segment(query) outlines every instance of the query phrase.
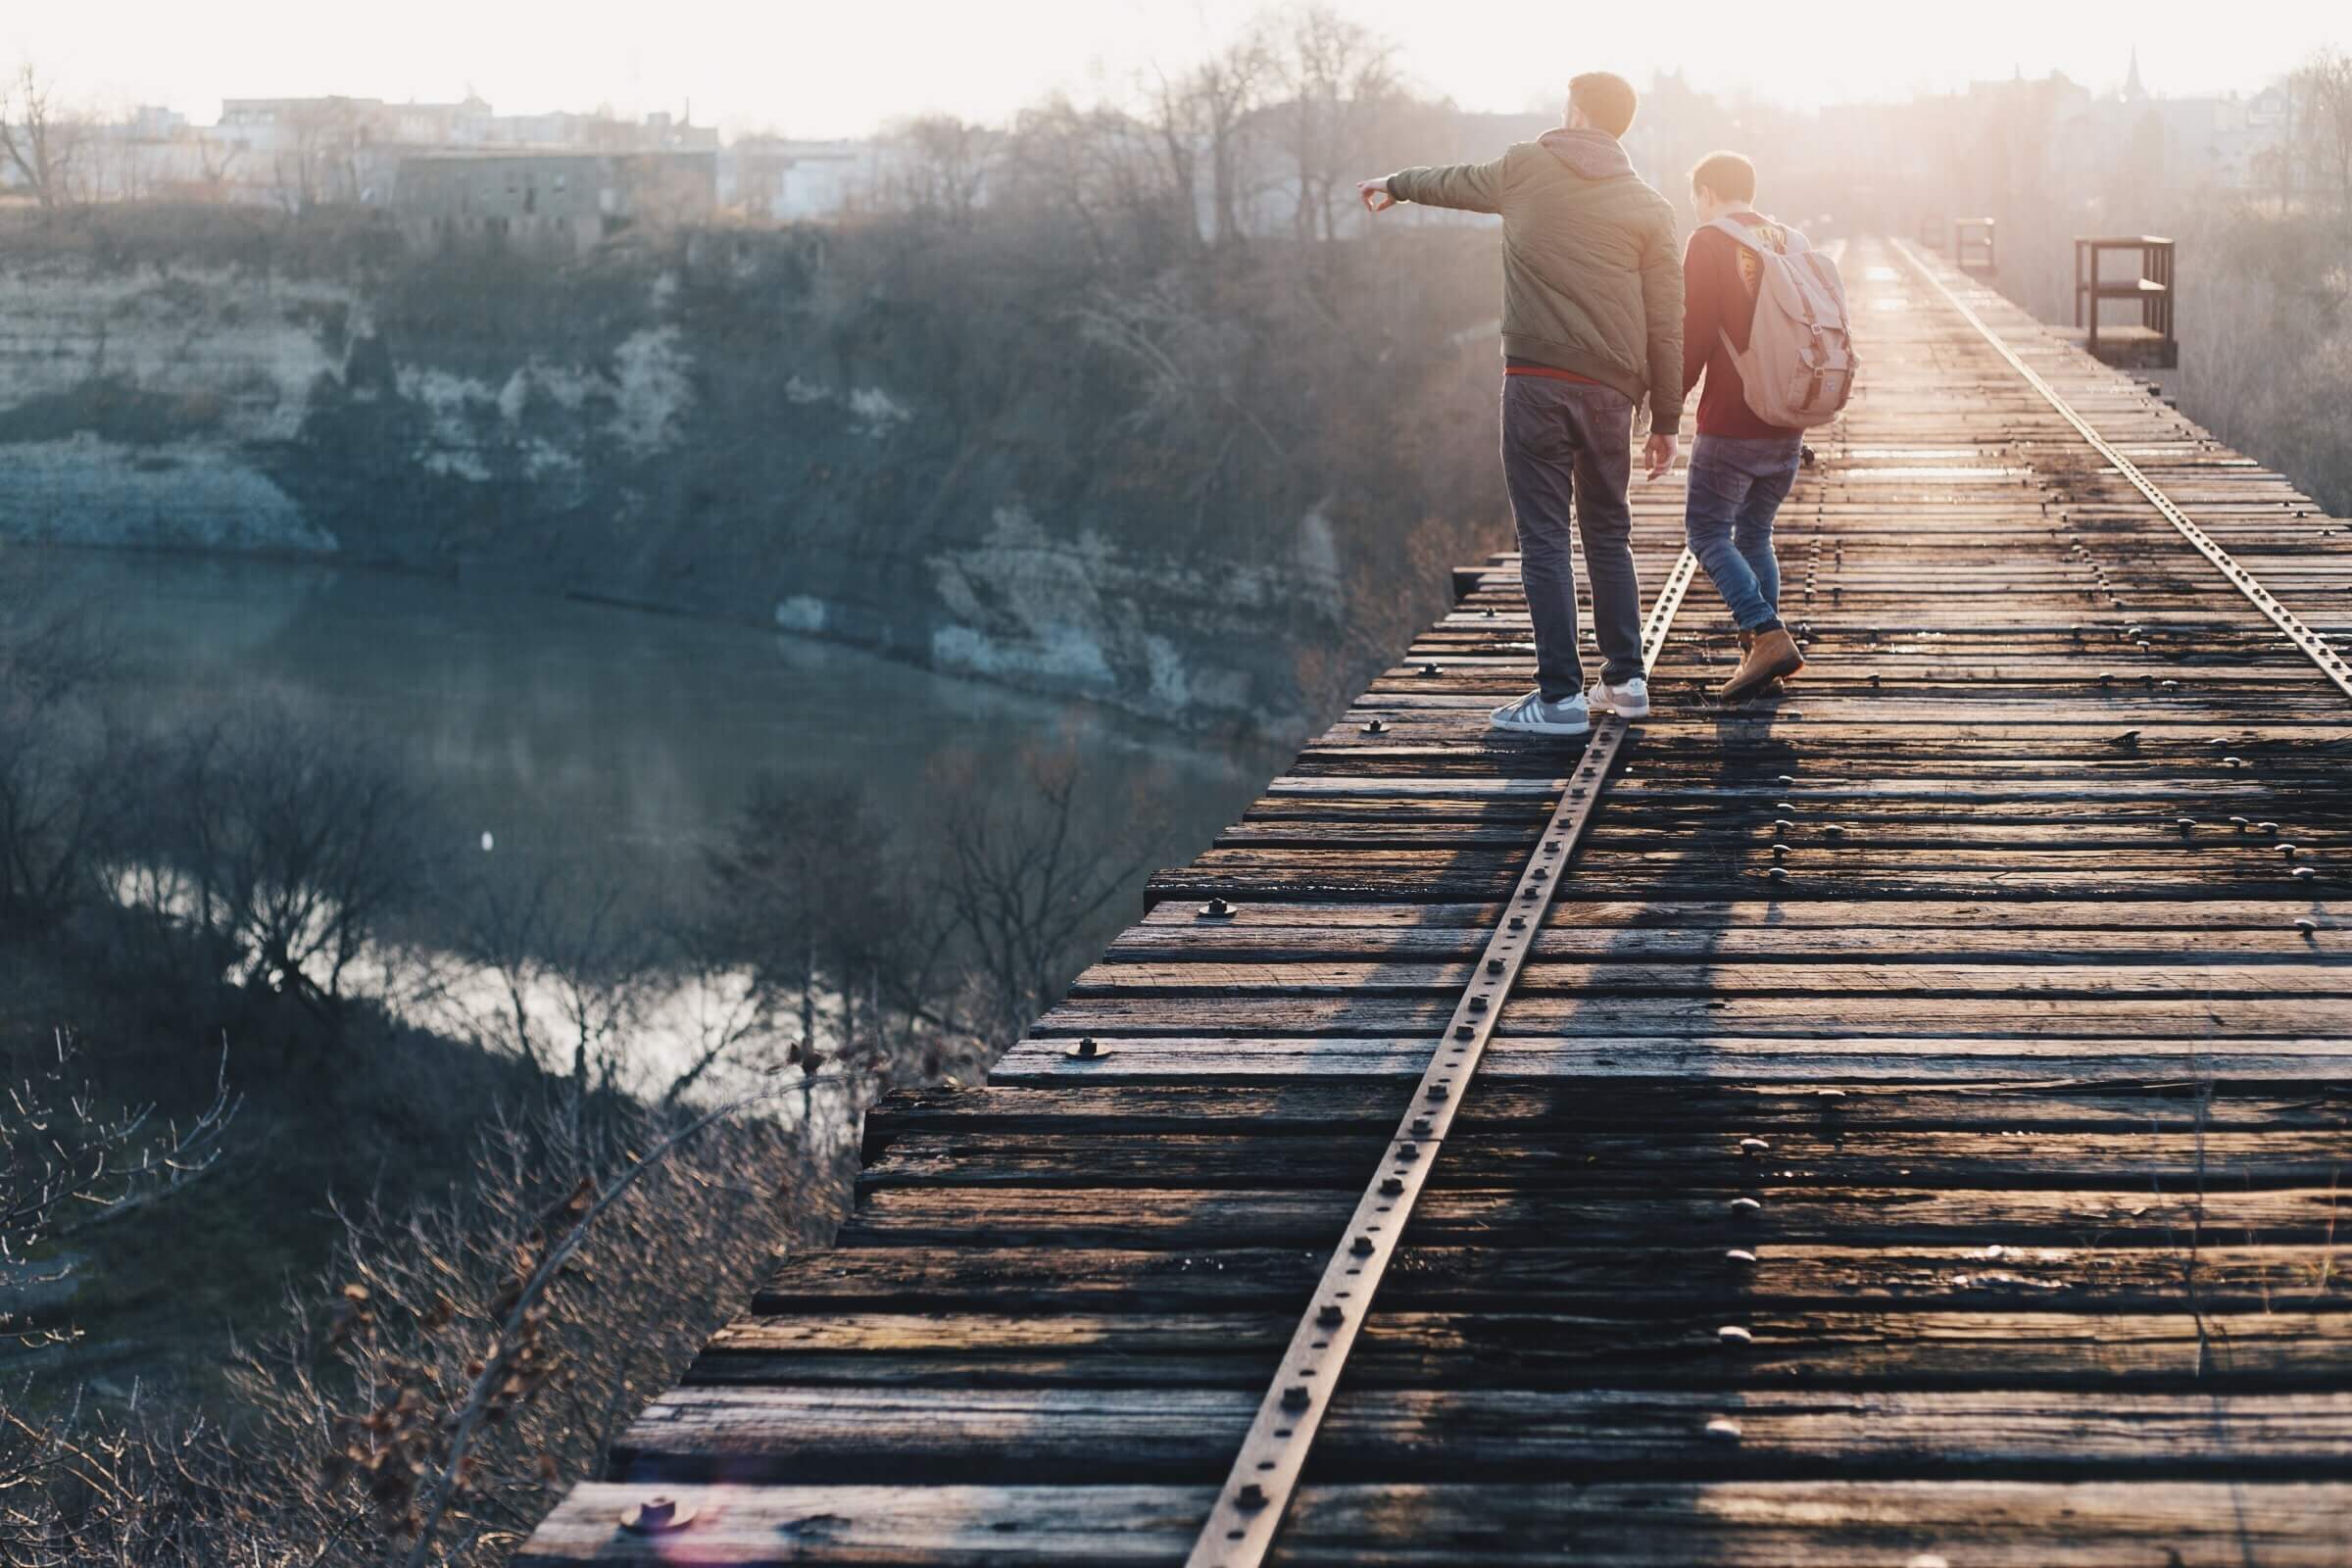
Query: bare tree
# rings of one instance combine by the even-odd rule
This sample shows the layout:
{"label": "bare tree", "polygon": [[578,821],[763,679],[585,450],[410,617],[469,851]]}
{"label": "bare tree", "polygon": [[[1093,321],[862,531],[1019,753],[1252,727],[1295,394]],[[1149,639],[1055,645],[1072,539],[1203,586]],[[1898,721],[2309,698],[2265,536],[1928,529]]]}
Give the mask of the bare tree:
{"label": "bare tree", "polygon": [[888,830],[854,790],[766,777],[757,781],[726,845],[710,858],[713,913],[702,946],[710,955],[751,967],[766,989],[798,1013],[797,1058],[805,1068],[858,1046],[861,1034],[866,1045],[887,1046],[889,1030],[881,989],[888,984],[891,1000],[905,1004],[911,965],[902,960],[926,949]]}
{"label": "bare tree", "polygon": [[91,141],[88,120],[61,103],[53,83],[28,60],[0,88],[0,153],[41,209],[51,213],[73,204],[80,165]]}
{"label": "bare tree", "polygon": [[380,137],[373,113],[360,101],[338,96],[309,102],[292,112],[293,146],[275,155],[274,166],[281,206],[298,215],[321,204],[356,202],[366,184],[363,163],[367,150]]}
{"label": "bare tree", "polygon": [[1291,10],[1282,20],[1273,44],[1274,68],[1288,100],[1283,107],[1285,145],[1296,184],[1294,222],[1298,239],[1332,239],[1342,205],[1333,199],[1358,155],[1369,122],[1399,87],[1393,64],[1394,48],[1371,30],[1319,1]]}
{"label": "bare tree", "polygon": [[895,179],[905,204],[916,211],[938,213],[959,226],[968,224],[1004,149],[1001,136],[987,127],[951,116],[933,115],[902,122],[889,135],[901,154]]}
{"label": "bare tree", "polygon": [[953,803],[943,822],[933,877],[936,898],[953,921],[951,936],[961,945],[971,981],[971,1030],[996,1049],[1010,1044],[1059,993],[1096,948],[1111,905],[1149,866],[1147,803],[1131,795],[1107,796],[1098,791],[1069,751],[1028,753],[1010,769],[990,769],[971,757],[943,763],[938,796]]}
{"label": "bare tree", "polygon": [[1185,77],[1173,103],[1183,111],[1170,132],[1206,148],[1215,244],[1223,248],[1239,245],[1246,236],[1242,206],[1248,194],[1254,150],[1252,129],[1275,70],[1263,29],[1254,27],[1212,54]]}
{"label": "bare tree", "polygon": [[111,632],[85,600],[61,589],[46,573],[0,569],[0,927],[22,930],[50,926],[102,891],[103,854],[121,827],[130,795],[129,740],[102,698],[115,652]]}
{"label": "bare tree", "polygon": [[200,987],[226,971],[248,996],[286,996],[334,1030],[342,1024],[348,983],[363,956],[385,959],[391,921],[418,901],[431,879],[425,802],[390,760],[348,736],[265,706],[159,744],[142,819],[125,834],[112,877],[124,926],[162,969]]}
{"label": "bare tree", "polygon": [[2332,49],[2319,53],[2291,78],[2291,91],[2297,102],[2296,137],[2300,151],[2321,183],[2331,192],[2338,216],[2352,219],[2352,55]]}

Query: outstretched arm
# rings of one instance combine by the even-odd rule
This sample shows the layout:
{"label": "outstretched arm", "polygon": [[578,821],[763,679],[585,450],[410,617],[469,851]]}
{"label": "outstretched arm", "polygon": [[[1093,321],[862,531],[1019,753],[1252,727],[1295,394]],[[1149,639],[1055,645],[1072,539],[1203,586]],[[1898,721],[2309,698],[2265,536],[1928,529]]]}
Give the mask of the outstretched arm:
{"label": "outstretched arm", "polygon": [[[1410,202],[1483,213],[1499,213],[1507,154],[1489,163],[1408,168],[1379,180],[1362,182],[1366,203],[1374,213],[1395,202]],[[1376,205],[1374,187],[1388,200]]]}

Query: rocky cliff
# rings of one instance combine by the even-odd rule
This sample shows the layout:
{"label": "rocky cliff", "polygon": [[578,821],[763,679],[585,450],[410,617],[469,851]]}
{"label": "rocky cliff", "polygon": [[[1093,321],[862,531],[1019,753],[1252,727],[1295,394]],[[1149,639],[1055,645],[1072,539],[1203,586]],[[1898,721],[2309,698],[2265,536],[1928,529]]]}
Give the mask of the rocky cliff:
{"label": "rocky cliff", "polygon": [[[425,250],[365,223],[320,236],[261,218],[210,216],[181,227],[155,214],[83,227],[0,234],[0,536],[86,545],[282,552],[434,570],[490,572],[544,589],[764,621],[958,671],[1107,700],[1194,724],[1294,730],[1361,668],[1392,623],[1428,611],[1446,555],[1491,541],[1498,512],[1477,385],[1493,372],[1474,286],[1419,290],[1426,322],[1341,319],[1307,271],[1153,277],[1115,285],[1041,259],[1020,237],[898,229],[687,232],[557,261],[494,249]],[[1451,235],[1444,272],[1478,280],[1477,236]],[[1478,461],[1399,466],[1433,437]],[[1373,401],[1344,386],[1355,362],[1384,367]]]}

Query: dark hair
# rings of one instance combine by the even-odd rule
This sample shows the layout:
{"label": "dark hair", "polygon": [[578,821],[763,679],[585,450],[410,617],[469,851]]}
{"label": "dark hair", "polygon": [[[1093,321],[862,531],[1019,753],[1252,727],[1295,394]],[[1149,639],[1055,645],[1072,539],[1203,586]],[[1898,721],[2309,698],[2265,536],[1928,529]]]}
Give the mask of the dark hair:
{"label": "dark hair", "polygon": [[1624,78],[1611,73],[1588,73],[1574,77],[1570,83],[1569,102],[1572,109],[1581,109],[1593,125],[1617,137],[1622,137],[1634,122],[1638,100],[1635,88]]}
{"label": "dark hair", "polygon": [[1706,156],[1691,169],[1690,177],[1693,189],[1703,185],[1721,199],[1752,203],[1756,189],[1756,173],[1752,162],[1742,155],[1728,151],[1719,151]]}

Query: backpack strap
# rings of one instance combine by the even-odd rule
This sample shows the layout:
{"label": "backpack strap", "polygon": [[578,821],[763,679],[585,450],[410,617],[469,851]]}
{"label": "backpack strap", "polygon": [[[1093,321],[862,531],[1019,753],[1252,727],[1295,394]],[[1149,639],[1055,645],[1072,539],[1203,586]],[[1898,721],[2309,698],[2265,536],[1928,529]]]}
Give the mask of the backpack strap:
{"label": "backpack strap", "polygon": [[[1705,226],[1722,232],[1744,248],[1764,254],[1766,248],[1755,242],[1749,226],[1727,215],[1714,220]],[[1769,219],[1787,237],[1784,249],[1773,254],[1795,256],[1810,250],[1810,244],[1797,229]]]}

